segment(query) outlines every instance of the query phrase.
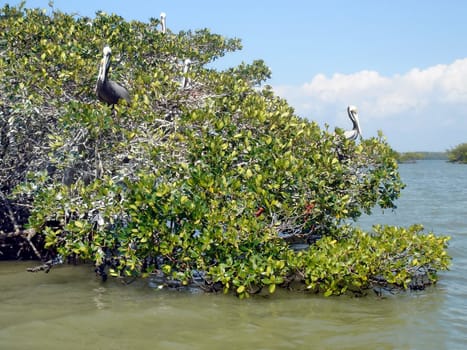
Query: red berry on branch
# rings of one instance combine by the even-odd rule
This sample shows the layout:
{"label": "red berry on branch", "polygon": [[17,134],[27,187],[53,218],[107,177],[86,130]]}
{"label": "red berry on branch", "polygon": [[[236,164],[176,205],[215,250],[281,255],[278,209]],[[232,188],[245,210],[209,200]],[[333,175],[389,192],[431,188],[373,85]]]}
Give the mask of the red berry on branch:
{"label": "red berry on branch", "polygon": [[305,214],[307,214],[307,215],[311,213],[311,212],[315,206],[315,204],[316,203],[312,202],[307,205],[305,210]]}
{"label": "red berry on branch", "polygon": [[262,207],[261,207],[256,211],[255,216],[258,217],[263,213],[265,209]]}

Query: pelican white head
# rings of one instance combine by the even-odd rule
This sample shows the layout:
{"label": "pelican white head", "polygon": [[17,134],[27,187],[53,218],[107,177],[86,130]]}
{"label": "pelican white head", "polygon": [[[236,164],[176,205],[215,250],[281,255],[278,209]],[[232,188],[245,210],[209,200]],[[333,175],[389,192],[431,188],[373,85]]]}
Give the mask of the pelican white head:
{"label": "pelican white head", "polygon": [[190,66],[192,62],[189,58],[188,58],[184,60],[183,72],[186,73],[187,73]]}
{"label": "pelican white head", "polygon": [[111,55],[112,52],[110,47],[107,44],[103,49],[103,54],[104,56],[108,56]]}

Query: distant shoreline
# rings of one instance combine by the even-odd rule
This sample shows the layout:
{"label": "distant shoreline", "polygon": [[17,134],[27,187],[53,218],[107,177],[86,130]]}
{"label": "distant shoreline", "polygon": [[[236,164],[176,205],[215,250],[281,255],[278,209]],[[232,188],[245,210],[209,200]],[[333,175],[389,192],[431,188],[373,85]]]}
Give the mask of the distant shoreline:
{"label": "distant shoreline", "polygon": [[398,155],[398,162],[401,163],[416,163],[417,161],[424,160],[444,160],[448,161],[449,160],[448,153],[446,152],[399,152]]}

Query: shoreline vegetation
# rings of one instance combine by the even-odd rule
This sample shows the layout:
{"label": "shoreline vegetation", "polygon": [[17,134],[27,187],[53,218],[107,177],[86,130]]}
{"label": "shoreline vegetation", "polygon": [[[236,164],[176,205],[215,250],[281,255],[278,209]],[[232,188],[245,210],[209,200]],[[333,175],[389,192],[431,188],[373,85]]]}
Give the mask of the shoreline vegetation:
{"label": "shoreline vegetation", "polygon": [[451,163],[467,164],[467,143],[462,143],[450,149],[445,152],[400,152],[396,152],[396,158],[399,163],[415,163],[419,160],[444,160]]}
{"label": "shoreline vegetation", "polygon": [[[314,122],[302,118],[265,83],[272,74],[262,59],[220,71],[208,68],[208,64],[242,47],[240,39],[225,38],[206,29],[174,33],[168,28],[161,31],[161,20],[152,17],[148,22],[128,21],[115,14],[97,13],[94,18],[80,17],[54,10],[26,9],[24,3],[16,7],[5,5],[0,13],[0,259],[39,259],[43,265],[36,270],[52,271],[56,263],[92,262],[99,278],[160,278],[161,287],[197,285],[205,291],[231,293],[243,298],[261,292],[274,293],[277,288],[302,290],[327,296],[345,294],[364,295],[370,291],[420,289],[437,281],[437,272],[449,268],[448,237],[426,231],[417,223],[409,227],[375,226],[369,233],[348,223],[375,208],[392,209],[404,186],[399,176],[396,152],[390,147],[381,131],[376,138],[347,140],[343,130],[322,129]],[[131,102],[108,106],[98,101],[94,89],[104,46],[111,48],[112,58],[109,76],[130,93]]]}
{"label": "shoreline vegetation", "polygon": [[419,152],[398,152],[396,157],[398,162],[401,163],[415,163],[420,160],[444,160],[448,161],[449,157],[449,156],[448,152],[429,152],[421,151]]}
{"label": "shoreline vegetation", "polygon": [[448,151],[448,154],[449,162],[456,163],[467,164],[467,143],[462,143],[453,148]]}

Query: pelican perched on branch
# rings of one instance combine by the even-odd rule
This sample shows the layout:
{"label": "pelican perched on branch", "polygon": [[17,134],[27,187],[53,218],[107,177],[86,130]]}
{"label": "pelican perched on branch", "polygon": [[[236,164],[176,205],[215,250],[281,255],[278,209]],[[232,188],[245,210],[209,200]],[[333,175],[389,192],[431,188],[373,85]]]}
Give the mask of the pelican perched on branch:
{"label": "pelican perched on branch", "polygon": [[353,124],[353,126],[352,130],[348,130],[344,132],[344,137],[350,140],[355,140],[359,135],[362,136],[358,117],[358,111],[356,107],[352,105],[349,105],[347,109],[348,115]]}
{"label": "pelican perched on branch", "polygon": [[192,61],[188,58],[184,60],[183,67],[183,71],[182,86],[181,84],[182,89],[184,89],[188,86],[189,80],[187,76],[187,74],[191,65]]}
{"label": "pelican perched on branch", "polygon": [[166,32],[166,14],[165,12],[161,12],[160,15],[161,29],[161,31],[164,35]]}
{"label": "pelican perched on branch", "polygon": [[96,86],[95,91],[99,99],[100,100],[110,105],[116,105],[120,99],[125,100],[128,104],[131,101],[129,93],[127,89],[113,81],[112,81],[107,78],[110,65],[111,50],[109,46],[105,46],[103,50],[103,57],[99,68],[99,72]]}

